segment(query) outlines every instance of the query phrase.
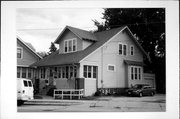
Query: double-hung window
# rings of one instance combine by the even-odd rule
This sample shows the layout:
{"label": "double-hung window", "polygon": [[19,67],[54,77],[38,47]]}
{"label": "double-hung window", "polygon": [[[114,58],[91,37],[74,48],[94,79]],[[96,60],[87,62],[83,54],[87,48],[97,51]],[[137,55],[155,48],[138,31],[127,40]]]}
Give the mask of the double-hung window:
{"label": "double-hung window", "polygon": [[77,51],[77,39],[74,38],[74,39],[65,40],[64,43],[64,52],[67,53],[73,52]]}
{"label": "double-hung window", "polygon": [[83,74],[85,78],[97,78],[97,66],[94,66],[84,65],[84,70]]}
{"label": "double-hung window", "polygon": [[76,39],[73,39],[73,51],[76,51],[77,46],[77,42]]}
{"label": "double-hung window", "polygon": [[17,50],[17,58],[21,58],[22,60],[22,56],[23,50],[21,47],[18,47]]}
{"label": "double-hung window", "polygon": [[122,44],[119,44],[119,54],[122,55],[122,50],[123,52],[122,45]]}
{"label": "double-hung window", "polygon": [[64,41],[64,51],[65,53],[68,52],[68,42],[66,41]]}
{"label": "double-hung window", "polygon": [[125,44],[119,43],[119,54],[122,55],[126,56],[127,54],[127,45]]}
{"label": "double-hung window", "polygon": [[22,78],[26,78],[26,68],[24,67],[22,67]]}
{"label": "double-hung window", "polygon": [[142,78],[142,67],[138,66],[131,66],[130,70],[132,70],[130,72],[131,80],[141,80]]}
{"label": "double-hung window", "polygon": [[134,54],[134,46],[130,46],[130,55],[133,56]]}
{"label": "double-hung window", "polygon": [[123,45],[123,55],[127,55],[127,45]]}

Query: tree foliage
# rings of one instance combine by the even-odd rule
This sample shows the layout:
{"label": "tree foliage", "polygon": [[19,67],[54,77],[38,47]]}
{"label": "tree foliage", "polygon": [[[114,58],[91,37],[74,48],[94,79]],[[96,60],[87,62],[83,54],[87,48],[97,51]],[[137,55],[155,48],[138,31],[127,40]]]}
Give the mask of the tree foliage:
{"label": "tree foliage", "polygon": [[129,27],[132,32],[136,37],[139,42],[151,58],[152,63],[145,61],[148,66],[149,64],[149,69],[151,69],[156,75],[157,87],[160,93],[161,92],[165,92],[165,9],[163,8],[106,8],[105,10],[104,8],[103,18],[105,21],[104,23],[100,23],[96,20],[93,20],[95,25],[99,28],[98,29],[97,31],[101,31],[110,29],[123,26],[125,25]]}
{"label": "tree foliage", "polygon": [[50,49],[49,54],[50,54],[54,53],[57,49],[54,43],[52,42],[51,41],[51,45],[49,49]]}

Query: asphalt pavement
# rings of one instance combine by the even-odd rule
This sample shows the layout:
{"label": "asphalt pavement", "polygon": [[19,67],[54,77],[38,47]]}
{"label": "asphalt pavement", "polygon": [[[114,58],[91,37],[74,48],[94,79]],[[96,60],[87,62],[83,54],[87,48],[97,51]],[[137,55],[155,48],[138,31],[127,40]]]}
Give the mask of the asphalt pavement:
{"label": "asphalt pavement", "polygon": [[106,96],[89,98],[78,100],[69,100],[53,99],[53,97],[43,96],[42,98],[31,100],[33,101],[25,102],[25,104],[21,106],[18,106],[18,112],[162,112],[166,111],[166,100],[165,95],[158,95],[158,94],[154,96],[136,97],[131,97],[119,96],[113,97],[115,96]]}

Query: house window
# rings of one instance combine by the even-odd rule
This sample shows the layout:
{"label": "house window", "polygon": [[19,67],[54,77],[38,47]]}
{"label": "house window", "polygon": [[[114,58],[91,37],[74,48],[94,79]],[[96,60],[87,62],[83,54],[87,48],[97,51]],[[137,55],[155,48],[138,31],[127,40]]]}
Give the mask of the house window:
{"label": "house window", "polygon": [[73,76],[73,68],[74,67],[70,66],[70,78],[74,77]]}
{"label": "house window", "polygon": [[97,78],[97,67],[95,66],[93,66],[93,78]]}
{"label": "house window", "polygon": [[87,66],[85,64],[84,69],[84,77],[87,78]]}
{"label": "house window", "polygon": [[84,65],[84,77],[87,78],[97,78],[97,66],[90,66]]}
{"label": "house window", "polygon": [[136,80],[138,75],[137,72],[137,68],[135,66],[135,80]]}
{"label": "house window", "polygon": [[22,67],[22,78],[26,78],[26,68],[24,67]]}
{"label": "house window", "polygon": [[19,66],[17,69],[17,78],[20,78],[20,72],[21,68]]}
{"label": "house window", "polygon": [[141,68],[137,68],[139,69],[139,81],[141,78]]}
{"label": "house window", "polygon": [[65,78],[65,67],[62,67],[62,78]]}
{"label": "house window", "polygon": [[123,45],[123,55],[126,55],[127,53],[127,45]]}
{"label": "house window", "polygon": [[113,65],[108,65],[108,70],[111,71],[115,71],[115,66]]}
{"label": "house window", "polygon": [[131,46],[130,49],[130,55],[134,55],[134,46]]}
{"label": "house window", "polygon": [[66,41],[63,43],[65,44],[64,49],[65,54],[67,51],[68,53],[68,42]]}
{"label": "house window", "polygon": [[57,72],[58,78],[62,78],[62,67],[58,67],[58,71]]}
{"label": "house window", "polygon": [[22,58],[22,55],[23,49],[19,47],[17,49],[17,58]]}
{"label": "house window", "polygon": [[77,40],[75,39],[68,39],[70,40],[65,40],[64,43],[64,52],[66,53],[75,52],[77,49]]}
{"label": "house window", "polygon": [[41,70],[41,78],[45,78],[45,68],[41,68],[40,72]]}
{"label": "house window", "polygon": [[54,78],[58,78],[58,71],[56,70],[58,70],[56,66],[54,69]]}
{"label": "house window", "polygon": [[130,70],[131,68],[130,74],[131,72],[130,77],[131,75],[131,80],[141,80],[142,78],[142,68],[139,66],[131,66]]}
{"label": "house window", "polygon": [[134,80],[134,70],[133,69],[135,68],[131,67],[131,79]]}
{"label": "house window", "polygon": [[77,77],[77,68],[78,67],[74,66],[74,77]]}
{"label": "house window", "polygon": [[68,43],[69,50],[67,51],[72,52],[72,40],[69,40],[69,45]]}
{"label": "house window", "polygon": [[88,66],[88,78],[91,78],[92,74],[91,76],[91,71],[92,67],[90,66]]}
{"label": "house window", "polygon": [[127,55],[127,45],[123,44],[120,43],[119,46],[119,54],[122,55]]}
{"label": "house window", "polygon": [[32,71],[29,67],[28,72],[28,77],[30,80],[31,77],[31,73],[32,75],[31,71]]}
{"label": "house window", "polygon": [[75,39],[73,41],[73,51],[76,51],[76,48],[77,44],[75,43],[77,43]]}
{"label": "house window", "polygon": [[122,55],[122,49],[123,51],[122,47],[122,44],[119,44],[119,54]]}

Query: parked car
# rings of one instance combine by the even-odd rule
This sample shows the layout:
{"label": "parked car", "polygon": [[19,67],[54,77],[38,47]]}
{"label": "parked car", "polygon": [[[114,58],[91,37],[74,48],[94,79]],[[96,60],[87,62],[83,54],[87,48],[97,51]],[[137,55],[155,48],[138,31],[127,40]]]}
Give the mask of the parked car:
{"label": "parked car", "polygon": [[147,95],[151,95],[151,96],[155,95],[155,88],[154,88],[147,84],[137,84],[135,85],[131,88],[127,90],[127,94],[131,96],[137,96],[141,97]]}
{"label": "parked car", "polygon": [[17,81],[17,104],[20,105],[21,105],[26,101],[34,99],[34,91],[33,93],[34,90],[32,82],[30,79],[20,78],[18,78]]}

